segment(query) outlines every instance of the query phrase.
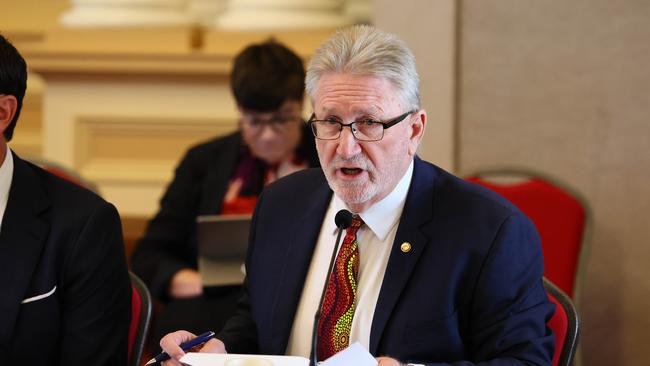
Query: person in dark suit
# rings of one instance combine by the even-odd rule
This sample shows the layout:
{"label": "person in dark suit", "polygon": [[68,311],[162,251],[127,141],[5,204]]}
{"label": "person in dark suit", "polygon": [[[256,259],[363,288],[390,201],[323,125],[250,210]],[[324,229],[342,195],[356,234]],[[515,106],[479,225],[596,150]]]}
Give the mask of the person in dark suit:
{"label": "person in dark suit", "polygon": [[8,148],[7,142],[11,140],[19,116],[26,87],[27,74],[25,61],[14,47],[0,35],[0,177],[0,277],[3,281],[0,291],[0,363],[28,365],[116,365],[127,363],[127,343],[131,309],[131,287],[125,258],[120,219],[115,207],[90,191],[57,177],[22,159]]}
{"label": "person in dark suit", "polygon": [[[395,36],[369,26],[356,26],[338,31],[316,51],[308,67],[306,87],[314,108],[310,124],[315,137],[322,170],[314,169],[292,175],[269,186],[259,198],[252,225],[245,288],[238,310],[217,337],[204,345],[202,351],[310,356],[313,323],[322,288],[328,286],[317,328],[318,340],[316,355],[320,361],[358,341],[374,355],[379,365],[421,364],[550,365],[555,339],[546,325],[554,310],[542,285],[543,263],[539,237],[532,223],[515,207],[492,192],[458,178],[417,157],[416,152],[423,135],[428,115],[420,106],[418,80],[414,57],[406,45]],[[354,213],[351,228],[347,230],[331,276],[327,277],[327,266],[336,236],[335,215],[342,208]],[[162,348],[174,358],[165,364],[176,365],[183,352],[177,345],[195,336],[187,331],[176,331],[161,339]]]}
{"label": "person in dark suit", "polygon": [[150,222],[143,238],[138,242],[132,258],[132,269],[148,286],[153,296],[163,304],[156,317],[153,333],[162,335],[180,327],[200,332],[206,329],[220,329],[229,313],[233,313],[241,286],[225,286],[211,287],[205,293],[197,267],[196,217],[200,215],[213,214],[251,214],[258,196],[264,185],[277,178],[304,168],[319,166],[313,139],[301,117],[304,94],[304,67],[301,59],[292,51],[280,43],[271,40],[246,47],[235,59],[231,76],[231,88],[239,110],[239,130],[224,137],[219,137],[191,147],[176,169],[175,175],[160,202],[160,210]]}

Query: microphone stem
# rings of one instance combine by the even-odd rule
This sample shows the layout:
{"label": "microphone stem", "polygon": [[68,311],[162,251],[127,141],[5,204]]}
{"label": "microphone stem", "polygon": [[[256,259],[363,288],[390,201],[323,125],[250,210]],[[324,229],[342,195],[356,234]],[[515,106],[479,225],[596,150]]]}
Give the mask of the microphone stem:
{"label": "microphone stem", "polygon": [[314,317],[314,323],[312,333],[312,348],[310,362],[309,366],[316,366],[318,361],[317,353],[318,333],[318,324],[320,320],[321,316],[322,308],[324,300],[326,293],[327,287],[333,268],[338,251],[343,230],[343,228],[339,226],[336,240],[334,249],[332,253],[328,269],[327,274],[317,310]]}

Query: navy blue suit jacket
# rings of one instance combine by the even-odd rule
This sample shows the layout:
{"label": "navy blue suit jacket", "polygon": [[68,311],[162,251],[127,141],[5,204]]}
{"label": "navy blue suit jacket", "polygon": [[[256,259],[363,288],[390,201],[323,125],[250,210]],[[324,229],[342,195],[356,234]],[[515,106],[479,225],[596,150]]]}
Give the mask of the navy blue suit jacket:
{"label": "navy blue suit jacket", "polygon": [[[415,158],[414,174],[386,269],[372,324],[369,349],[374,356],[387,355],[405,362],[503,365],[508,364],[551,364],[554,339],[545,323],[554,311],[542,285],[543,261],[538,235],[532,223],[516,208],[495,194],[455,177],[439,168]],[[318,234],[332,194],[321,170],[312,169],[287,177],[268,187],[258,202],[251,231],[245,290],[237,315],[230,319],[220,336],[230,353],[284,354]],[[405,254],[399,249],[402,242],[411,242],[412,250]]]}

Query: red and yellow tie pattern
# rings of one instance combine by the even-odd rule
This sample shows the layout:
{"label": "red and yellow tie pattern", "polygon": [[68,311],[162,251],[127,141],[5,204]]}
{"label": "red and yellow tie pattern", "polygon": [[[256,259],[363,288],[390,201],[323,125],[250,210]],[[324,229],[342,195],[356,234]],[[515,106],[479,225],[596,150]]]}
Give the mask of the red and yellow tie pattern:
{"label": "red and yellow tie pattern", "polygon": [[353,218],[351,226],[346,230],[346,234],[336,259],[333,271],[329,279],[318,326],[318,343],[317,354],[319,360],[324,360],[348,347],[351,327],[355,309],[355,299],[356,295],[359,265],[359,253],[356,235],[357,231],[363,222],[356,214]]}

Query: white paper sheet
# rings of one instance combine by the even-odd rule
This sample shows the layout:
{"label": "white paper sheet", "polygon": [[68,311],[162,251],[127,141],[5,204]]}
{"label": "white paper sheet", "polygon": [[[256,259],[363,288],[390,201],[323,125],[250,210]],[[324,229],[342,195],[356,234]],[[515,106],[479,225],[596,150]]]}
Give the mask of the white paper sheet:
{"label": "white paper sheet", "polygon": [[352,365],[357,366],[377,366],[377,361],[359,342],[355,342],[344,350],[334,355],[320,364],[320,366],[348,366]]}
{"label": "white paper sheet", "polygon": [[[307,358],[295,356],[259,355],[227,354],[195,353],[189,352],[180,361],[185,364],[192,366],[309,366],[309,361]],[[357,342],[323,362],[319,362],[319,366],[377,366],[376,360],[361,344]]]}
{"label": "white paper sheet", "polygon": [[185,364],[193,366],[308,366],[310,361],[306,358],[294,356],[260,355],[225,354],[195,353],[189,352],[180,361]]}

